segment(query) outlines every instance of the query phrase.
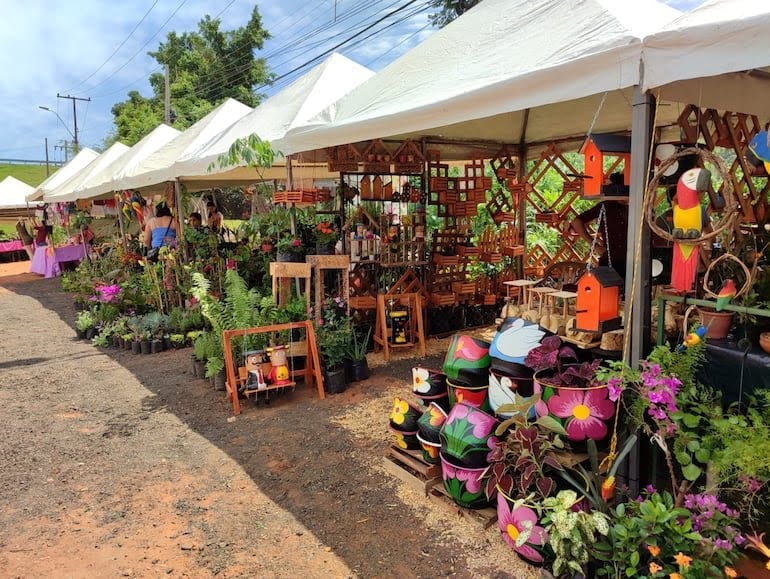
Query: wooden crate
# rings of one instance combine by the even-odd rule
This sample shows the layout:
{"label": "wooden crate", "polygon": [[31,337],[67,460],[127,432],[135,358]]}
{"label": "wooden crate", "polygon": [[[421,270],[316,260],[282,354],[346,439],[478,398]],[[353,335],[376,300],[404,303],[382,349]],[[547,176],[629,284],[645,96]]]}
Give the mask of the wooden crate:
{"label": "wooden crate", "polygon": [[496,524],[498,519],[496,508],[492,506],[486,507],[479,509],[470,509],[459,506],[454,501],[447,493],[443,486],[442,480],[440,479],[431,484],[427,494],[432,503],[441,505],[445,508],[468,521],[479,526],[485,530]]}
{"label": "wooden crate", "polygon": [[479,256],[480,252],[479,248],[474,246],[456,245],[455,248],[456,253],[460,256],[469,257],[475,257]]}
{"label": "wooden crate", "polygon": [[383,458],[383,468],[390,474],[403,481],[415,491],[427,494],[436,483],[441,481],[441,468],[439,464],[428,464],[423,460],[421,451],[407,450],[391,445]]}
{"label": "wooden crate", "polygon": [[275,191],[273,194],[273,203],[315,203],[317,198],[317,192],[314,188],[313,190],[283,191]]}
{"label": "wooden crate", "polygon": [[430,302],[432,306],[438,307],[447,306],[451,306],[455,305],[456,301],[456,295],[452,292],[433,292],[430,296]]}

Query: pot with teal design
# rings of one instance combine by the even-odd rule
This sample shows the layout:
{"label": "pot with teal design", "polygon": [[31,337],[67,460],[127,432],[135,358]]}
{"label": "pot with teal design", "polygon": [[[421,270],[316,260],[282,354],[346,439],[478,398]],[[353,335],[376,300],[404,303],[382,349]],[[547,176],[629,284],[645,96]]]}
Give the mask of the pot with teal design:
{"label": "pot with teal design", "polygon": [[442,369],[449,380],[458,385],[477,386],[487,383],[487,376],[490,363],[489,349],[490,343],[468,335],[456,334],[451,339]]}
{"label": "pot with teal design", "polygon": [[485,493],[486,479],[490,476],[486,467],[472,468],[456,464],[452,458],[441,452],[440,456],[443,484],[445,490],[455,503],[465,508],[476,509],[484,508],[490,504]]}
{"label": "pot with teal design", "polygon": [[412,393],[427,405],[430,401],[442,398],[447,396],[446,374],[437,370],[425,368],[419,366],[412,368]]}
{"label": "pot with teal design", "polygon": [[399,397],[395,397],[389,420],[391,428],[404,432],[416,432],[418,420],[422,414],[422,410],[415,405]]}
{"label": "pot with teal design", "polygon": [[441,444],[439,443],[429,441],[424,439],[418,431],[417,437],[422,449],[422,456],[424,461],[429,464],[437,464],[439,461],[439,455]]}
{"label": "pot with teal design", "polygon": [[420,450],[421,446],[417,436],[417,431],[410,432],[406,432],[390,427],[389,429],[393,436],[395,446],[403,450]]}
{"label": "pot with teal design", "polygon": [[440,431],[447,418],[447,412],[438,404],[434,400],[428,407],[418,421],[418,432],[423,439],[430,442],[440,444]]}
{"label": "pot with teal design", "polygon": [[498,420],[489,414],[473,406],[460,402],[453,407],[440,431],[441,451],[456,465],[474,468],[487,466],[489,455],[497,448],[498,438],[493,434],[500,424]]}
{"label": "pot with teal design", "polygon": [[593,439],[599,447],[608,442],[611,434],[616,408],[616,404],[610,400],[607,385],[595,382],[585,387],[577,387],[552,384],[548,379],[553,373],[553,369],[537,371],[534,376],[534,386],[535,394],[540,394],[541,400],[534,405],[537,416],[550,416],[562,424],[567,434],[566,441],[573,450],[581,452],[585,449],[587,440]]}

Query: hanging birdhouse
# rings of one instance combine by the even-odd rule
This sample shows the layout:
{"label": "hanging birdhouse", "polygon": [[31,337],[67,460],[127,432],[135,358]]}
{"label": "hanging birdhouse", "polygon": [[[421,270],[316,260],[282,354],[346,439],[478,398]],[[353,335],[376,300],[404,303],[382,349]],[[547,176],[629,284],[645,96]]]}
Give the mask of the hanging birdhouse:
{"label": "hanging birdhouse", "polygon": [[620,291],[623,281],[617,272],[609,267],[601,266],[587,271],[578,281],[577,287],[575,331],[602,333],[615,330],[621,327],[621,320],[618,315]]}
{"label": "hanging birdhouse", "polygon": [[[631,136],[612,134],[590,134],[581,147],[580,151],[584,156],[584,196],[615,195],[628,195],[630,182],[630,166]],[[621,173],[623,177],[622,184],[610,182],[610,176],[614,173]]]}

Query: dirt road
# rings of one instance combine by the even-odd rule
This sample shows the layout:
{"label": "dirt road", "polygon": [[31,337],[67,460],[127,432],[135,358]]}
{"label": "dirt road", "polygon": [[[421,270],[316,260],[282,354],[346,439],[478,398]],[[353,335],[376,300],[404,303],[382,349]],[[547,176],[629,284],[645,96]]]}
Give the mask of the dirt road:
{"label": "dirt road", "polygon": [[378,368],[371,379],[323,401],[302,388],[266,407],[249,404],[234,422],[225,397],[191,375],[189,349],[146,356],[97,348],[75,339],[71,299],[61,291],[59,281],[20,275],[0,278],[0,419],[3,433],[0,444],[0,577],[415,577],[462,576],[527,578],[535,575],[504,546],[495,527],[485,531],[415,493],[380,470],[387,443],[387,414],[393,394],[408,392],[410,360]]}

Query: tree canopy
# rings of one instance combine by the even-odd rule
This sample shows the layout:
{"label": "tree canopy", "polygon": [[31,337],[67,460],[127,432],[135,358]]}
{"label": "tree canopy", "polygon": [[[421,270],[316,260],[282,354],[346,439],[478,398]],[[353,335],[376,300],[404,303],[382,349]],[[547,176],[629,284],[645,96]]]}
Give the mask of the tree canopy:
{"label": "tree canopy", "polygon": [[[220,29],[221,21],[207,15],[199,22],[197,31],[180,33],[170,32],[155,52],[148,53],[161,65],[167,65],[169,69],[172,118],[172,126],[183,131],[204,116],[229,96],[251,107],[257,106],[264,96],[254,91],[270,82],[273,76],[269,71],[266,60],[255,55],[270,35],[262,26],[262,20],[256,5],[247,24],[235,30],[225,31]],[[128,145],[134,144],[164,120],[164,73],[153,73],[149,79],[153,94],[146,98],[137,91],[131,91],[125,101],[115,104],[112,109],[116,129],[107,144],[119,140]]]}
{"label": "tree canopy", "polygon": [[483,0],[433,0],[430,6],[439,10],[428,17],[434,26],[441,28],[463,14]]}

